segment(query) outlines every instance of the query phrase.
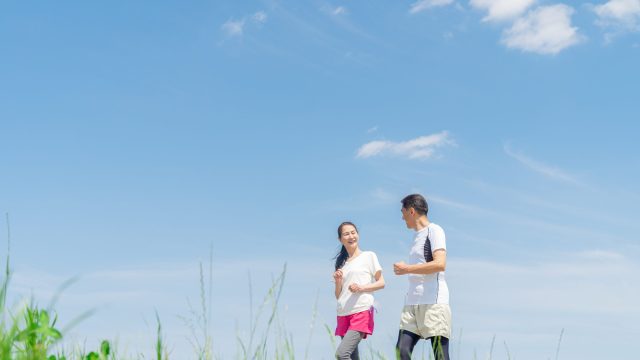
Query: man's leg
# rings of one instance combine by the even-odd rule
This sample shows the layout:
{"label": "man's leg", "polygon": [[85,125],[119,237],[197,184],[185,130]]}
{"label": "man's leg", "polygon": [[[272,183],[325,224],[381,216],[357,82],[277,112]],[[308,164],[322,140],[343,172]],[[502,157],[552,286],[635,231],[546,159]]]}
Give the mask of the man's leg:
{"label": "man's leg", "polygon": [[396,347],[396,360],[411,360],[411,355],[415,346],[421,337],[414,333],[404,330],[400,330]]}
{"label": "man's leg", "polygon": [[436,360],[449,360],[449,340],[447,337],[439,336],[430,338],[433,351]]}
{"label": "man's leg", "polygon": [[349,330],[342,339],[342,340],[336,351],[336,359],[341,360],[359,360],[357,348],[359,343],[362,339],[362,335],[359,331]]}

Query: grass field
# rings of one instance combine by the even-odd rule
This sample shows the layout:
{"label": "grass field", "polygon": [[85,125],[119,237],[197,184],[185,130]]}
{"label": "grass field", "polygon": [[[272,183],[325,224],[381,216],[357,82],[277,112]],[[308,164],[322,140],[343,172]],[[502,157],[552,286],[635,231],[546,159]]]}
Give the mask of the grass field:
{"label": "grass field", "polygon": [[[63,344],[65,333],[88,317],[95,315],[90,311],[86,311],[74,319],[65,319],[65,327],[61,327],[55,311],[56,301],[60,294],[55,295],[48,306],[42,308],[35,302],[24,302],[11,307],[7,303],[7,295],[11,279],[10,255],[11,233],[7,224],[7,252],[0,292],[0,360],[76,360],[173,359],[164,336],[160,317],[156,312],[156,325],[155,342],[146,349],[137,349],[135,354],[119,352],[116,344],[109,339],[103,339],[97,349],[86,349],[79,344]],[[294,348],[293,336],[287,329],[285,321],[280,315],[280,299],[285,283],[287,269],[286,263],[279,275],[274,277],[270,286],[258,304],[254,309],[253,290],[249,279],[249,328],[236,336],[236,351],[234,359],[276,360],[295,359],[298,352]],[[191,359],[206,360],[223,359],[217,350],[218,346],[211,334],[214,324],[211,318],[211,309],[213,269],[211,251],[207,270],[201,262],[199,268],[199,298],[197,304],[188,303],[189,315],[181,318],[191,334],[189,340],[193,350]],[[330,358],[337,345],[331,326],[327,324],[317,324],[317,300],[311,315],[311,324],[302,358],[306,360],[312,358],[309,353],[309,346],[314,331],[326,336],[327,354],[321,354],[320,358]],[[361,359],[381,360],[389,358],[366,342],[360,345]],[[474,352],[473,360],[491,360],[494,353],[496,336],[490,341],[488,357],[479,358]],[[415,349],[414,359],[432,359],[428,351]],[[452,351],[460,352],[462,331],[457,338],[452,339]],[[515,359],[505,341],[503,350],[508,360]],[[557,360],[564,331],[561,332],[553,359]],[[63,284],[59,289],[63,289],[69,284]]]}

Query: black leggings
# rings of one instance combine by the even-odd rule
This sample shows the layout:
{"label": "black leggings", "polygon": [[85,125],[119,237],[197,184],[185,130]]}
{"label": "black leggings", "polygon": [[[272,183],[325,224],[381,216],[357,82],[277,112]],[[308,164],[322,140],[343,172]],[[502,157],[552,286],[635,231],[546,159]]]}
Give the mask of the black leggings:
{"label": "black leggings", "polygon": [[[403,330],[400,330],[396,347],[396,360],[411,360],[411,355],[416,344],[421,338],[420,336],[411,332]],[[447,337],[437,336],[435,337],[430,337],[432,348],[435,356],[435,360],[450,360],[449,355],[449,340]]]}

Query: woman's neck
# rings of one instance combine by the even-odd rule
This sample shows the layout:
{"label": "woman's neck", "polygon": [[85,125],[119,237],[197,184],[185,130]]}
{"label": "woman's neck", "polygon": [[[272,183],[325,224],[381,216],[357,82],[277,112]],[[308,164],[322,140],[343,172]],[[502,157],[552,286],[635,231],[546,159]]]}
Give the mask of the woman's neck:
{"label": "woman's neck", "polygon": [[358,256],[361,252],[362,251],[358,248],[360,247],[357,247],[352,251],[347,250],[347,251],[349,255],[348,259],[354,258],[354,257]]}

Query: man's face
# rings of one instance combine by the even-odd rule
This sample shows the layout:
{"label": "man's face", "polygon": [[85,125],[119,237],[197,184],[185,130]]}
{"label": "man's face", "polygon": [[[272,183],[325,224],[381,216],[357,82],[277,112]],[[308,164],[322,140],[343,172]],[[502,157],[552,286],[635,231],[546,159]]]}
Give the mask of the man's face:
{"label": "man's face", "polygon": [[414,213],[415,213],[412,208],[407,209],[403,208],[401,208],[402,216],[402,218],[405,222],[406,226],[410,229],[414,229],[415,227],[415,222]]}

